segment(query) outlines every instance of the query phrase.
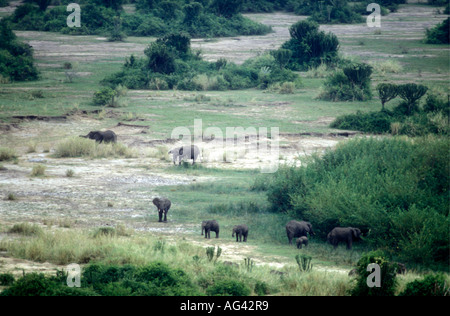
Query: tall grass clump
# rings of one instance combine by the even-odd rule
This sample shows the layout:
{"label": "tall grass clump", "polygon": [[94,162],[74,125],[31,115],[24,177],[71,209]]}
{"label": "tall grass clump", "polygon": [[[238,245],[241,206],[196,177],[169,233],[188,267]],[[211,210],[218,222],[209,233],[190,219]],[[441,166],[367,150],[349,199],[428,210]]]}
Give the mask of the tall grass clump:
{"label": "tall grass clump", "polygon": [[34,177],[43,177],[45,174],[46,167],[43,165],[39,164],[34,166],[33,167],[31,172],[31,176]]}
{"label": "tall grass clump", "polygon": [[303,167],[283,167],[268,180],[266,190],[272,211],[287,213],[290,217],[310,221],[318,237],[325,240],[328,233],[336,226],[347,227],[358,227],[371,232],[365,239],[365,243],[371,247],[388,249],[389,254],[413,263],[427,265],[448,265],[449,199],[450,164],[448,157],[450,146],[450,139],[430,136],[412,141],[404,138],[374,139],[355,139],[341,144],[334,150],[329,150],[321,157],[314,157]]}
{"label": "tall grass clump", "polygon": [[92,140],[79,137],[74,137],[62,141],[57,144],[54,153],[54,157],[59,158],[82,157],[96,158],[115,157],[122,157],[129,158],[135,156],[135,153],[129,148],[125,145],[120,143],[112,144],[99,144]]}
{"label": "tall grass clump", "polygon": [[17,154],[14,149],[12,149],[4,147],[0,147],[0,161],[8,161],[10,160],[17,159]]}
{"label": "tall grass clump", "polygon": [[18,223],[20,224],[15,224],[7,231],[10,233],[21,234],[19,235],[30,236],[39,235],[43,233],[43,231],[41,227],[36,224],[24,223]]}

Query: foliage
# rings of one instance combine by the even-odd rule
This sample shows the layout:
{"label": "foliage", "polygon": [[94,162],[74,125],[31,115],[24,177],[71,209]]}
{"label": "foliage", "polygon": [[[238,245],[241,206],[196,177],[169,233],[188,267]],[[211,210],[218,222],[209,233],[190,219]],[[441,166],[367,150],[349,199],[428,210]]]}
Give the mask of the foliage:
{"label": "foliage", "polygon": [[[357,267],[358,275],[355,286],[350,292],[352,296],[393,296],[397,285],[396,274],[396,265],[389,262],[385,254],[381,251],[375,251],[365,254],[358,262]],[[380,268],[380,278],[381,286],[368,287],[367,283],[367,279],[372,272],[367,270],[368,265],[372,263],[377,264]]]}
{"label": "foliage", "polygon": [[450,288],[446,281],[444,274],[435,274],[431,273],[425,275],[422,279],[413,281],[407,284],[405,290],[399,296],[448,296],[450,293]]}
{"label": "foliage", "polygon": [[363,113],[363,112],[358,111],[354,114],[343,115],[336,118],[330,125],[330,127],[339,129],[348,130],[355,130],[364,132],[369,133],[381,134],[386,133],[390,131],[393,119],[389,112],[384,111],[378,112]]}
{"label": "foliage", "polygon": [[292,69],[307,69],[312,66],[316,67],[323,63],[330,63],[337,60],[337,54],[339,47],[339,42],[337,37],[331,32],[327,34],[324,32],[319,30],[319,26],[317,23],[310,21],[299,21],[289,28],[291,39],[283,44],[280,48],[292,51],[292,55],[288,64],[288,67]]}
{"label": "foliage", "polygon": [[24,223],[20,223],[18,224],[14,224],[14,226],[8,230],[9,233],[13,233],[20,234],[26,236],[30,236],[42,234],[42,232],[43,232],[41,227],[35,224]]}
{"label": "foliage", "polygon": [[[296,82],[298,85],[300,81],[299,76],[290,70],[282,68],[271,54],[266,54],[257,58],[248,60],[242,65],[237,65],[223,59],[216,62],[203,61],[198,55],[190,51],[190,38],[184,34],[170,34],[155,41],[146,48],[144,58],[137,58],[132,55],[125,62],[122,71],[104,79],[103,83],[111,87],[115,87],[119,84],[131,89],[150,89],[163,90],[172,89],[201,91],[202,90],[232,90],[258,87],[265,88],[274,83]],[[283,85],[285,92],[293,92],[292,84]]]}
{"label": "foliage", "polygon": [[424,96],[428,89],[427,87],[419,84],[412,83],[403,84],[398,86],[398,94],[405,102],[400,105],[400,110],[403,110],[406,115],[411,115],[413,112],[418,110],[418,101]]}
{"label": "foliage", "polygon": [[14,81],[21,81],[36,80],[38,77],[38,72],[33,63],[33,49],[28,45],[18,41],[9,24],[4,18],[0,22],[0,76],[8,78]]}
{"label": "foliage", "polygon": [[332,151],[328,151],[321,157],[312,158],[304,167],[285,166],[280,169],[266,181],[267,196],[273,212],[287,212],[291,217],[311,222],[318,237],[325,240],[328,233],[336,226],[347,227],[355,227],[371,231],[365,239],[366,243],[376,247],[388,249],[394,254],[406,260],[420,264],[447,263],[449,247],[447,237],[449,224],[448,213],[448,185],[450,178],[450,164],[448,160],[450,141],[446,138],[430,138],[418,139],[413,142],[399,138],[385,139],[355,139],[342,144]]}
{"label": "foliage", "polygon": [[4,147],[0,147],[0,161],[6,161],[15,159],[18,157],[17,154],[14,149],[12,149]]}
{"label": "foliage", "polygon": [[13,284],[15,280],[14,276],[12,274],[8,273],[4,273],[0,274],[0,285],[5,286],[9,286]]}
{"label": "foliage", "polygon": [[395,84],[387,83],[381,83],[376,86],[382,105],[382,110],[386,109],[385,108],[385,103],[386,103],[395,98],[398,94],[398,88]]}
{"label": "foliage", "polygon": [[371,83],[372,66],[362,63],[354,63],[346,66],[341,70],[336,71],[336,72],[324,81],[324,91],[319,95],[319,99],[336,102],[337,101],[363,101],[371,99],[372,95],[370,83]]}
{"label": "foliage", "polygon": [[207,289],[207,295],[212,296],[219,296],[217,295],[226,296],[247,296],[251,294],[251,289],[246,285],[242,282],[237,280],[219,280],[212,286]]}
{"label": "foliage", "polygon": [[450,18],[448,18],[441,23],[435,26],[434,28],[426,30],[426,35],[425,42],[429,44],[449,44],[450,42]]}
{"label": "foliage", "polygon": [[[205,7],[199,2],[187,3],[183,0],[156,1],[140,0],[136,2],[136,13],[127,13],[122,10],[122,1],[99,0],[93,1],[80,1],[81,8],[83,21],[82,27],[69,28],[64,21],[67,15],[64,4],[42,10],[32,4],[26,3],[18,7],[9,19],[15,29],[30,30],[51,31],[72,34],[94,34],[109,35],[110,40],[123,40],[125,36],[161,36],[175,32],[186,32],[195,37],[231,36],[242,35],[259,35],[266,34],[271,31],[270,27],[255,22],[242,16],[238,11],[239,7],[228,1],[218,1],[208,5],[209,1],[204,1]],[[236,0],[232,2],[240,2]]]}

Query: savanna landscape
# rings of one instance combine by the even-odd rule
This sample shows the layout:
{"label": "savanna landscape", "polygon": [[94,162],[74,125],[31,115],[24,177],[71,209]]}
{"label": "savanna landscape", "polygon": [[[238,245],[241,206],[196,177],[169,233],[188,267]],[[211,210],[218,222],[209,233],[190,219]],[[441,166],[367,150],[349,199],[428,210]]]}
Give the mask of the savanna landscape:
{"label": "savanna landscape", "polygon": [[[161,296],[369,296],[445,296],[449,295],[449,179],[450,121],[448,1],[381,1],[380,26],[370,28],[366,20],[368,1],[246,0],[80,1],[81,27],[67,27],[67,5],[73,1],[0,1],[0,247],[0,296],[40,295]],[[198,160],[187,159],[174,163],[171,150],[190,144],[192,134],[200,152]],[[361,232],[349,247],[344,238],[335,248],[330,233],[336,227],[354,227]],[[285,225],[292,220],[309,222],[314,230],[297,235],[290,246]],[[67,287],[69,264],[81,266],[81,287]],[[83,137],[91,131],[114,131],[117,142],[102,142]],[[152,201],[159,196],[171,201],[166,221],[159,221],[157,208]],[[368,287],[369,263],[381,266],[381,287]],[[205,238],[201,222],[216,219],[221,231]],[[248,240],[240,242],[232,234],[234,225],[248,225]],[[296,247],[296,238],[307,237],[307,245]],[[268,129],[262,135],[248,135],[252,129]],[[181,129],[191,132],[186,139],[174,132]],[[243,127],[235,134],[227,134],[227,128]],[[277,166],[267,173],[267,166]]]}

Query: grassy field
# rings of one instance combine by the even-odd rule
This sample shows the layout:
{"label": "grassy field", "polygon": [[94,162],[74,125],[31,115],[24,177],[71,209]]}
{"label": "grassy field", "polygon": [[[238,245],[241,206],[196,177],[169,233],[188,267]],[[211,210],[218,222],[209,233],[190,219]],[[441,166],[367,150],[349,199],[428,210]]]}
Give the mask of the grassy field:
{"label": "grassy field", "polygon": [[[11,270],[18,276],[23,270],[49,272],[73,262],[84,263],[96,261],[117,264],[147,264],[151,260],[159,260],[182,268],[198,282],[213,274],[217,267],[206,259],[205,247],[218,246],[224,250],[219,260],[238,263],[237,275],[253,284],[259,279],[268,284],[270,295],[345,295],[351,286],[347,275],[368,247],[363,243],[356,244],[351,252],[341,247],[334,251],[330,245],[313,238],[308,248],[300,250],[288,245],[284,225],[290,219],[286,215],[270,213],[265,193],[251,189],[259,172],[256,167],[261,157],[238,157],[230,162],[206,160],[195,166],[173,166],[167,151],[178,143],[168,139],[175,127],[184,126],[193,129],[194,119],[202,119],[204,128],[214,126],[224,131],[228,126],[280,127],[280,163],[294,161],[298,157],[331,148],[347,138],[329,136],[336,131],[328,126],[338,115],[380,109],[381,105],[376,95],[368,102],[327,102],[316,99],[328,73],[301,72],[302,86],[289,95],[268,90],[206,91],[202,92],[129,90],[118,108],[105,108],[92,105],[92,95],[101,88],[100,80],[118,71],[128,55],[142,56],[145,48],[154,38],[128,37],[124,43],[111,43],[98,36],[68,36],[52,32],[17,32],[18,37],[33,46],[41,79],[37,81],[0,84],[0,147],[14,149],[17,157],[0,163],[0,273]],[[436,15],[433,7],[417,5],[401,5],[399,11],[383,18],[381,30],[370,29],[365,25],[327,25],[320,28],[335,33],[341,42],[341,52],[345,57],[371,63],[377,67],[371,85],[381,82],[415,82],[428,85],[432,90],[448,93],[449,67],[449,46],[423,44],[425,29],[443,20],[447,15]],[[193,40],[192,49],[201,49],[203,57],[212,60],[224,57],[237,63],[277,47],[290,36],[286,28],[301,17],[278,13],[248,15],[258,21],[273,23],[275,32],[266,36]],[[59,142],[100,129],[112,129],[117,133],[119,141],[131,151],[129,156],[54,158]],[[157,223],[157,211],[150,201],[156,196],[168,196],[173,204],[165,224]],[[207,240],[200,234],[200,222],[207,219],[217,219],[221,226],[220,238]],[[246,245],[237,244],[231,236],[232,226],[246,222],[251,229]],[[294,256],[300,252],[313,256],[313,273],[299,273]],[[29,236],[8,232],[17,223],[35,223],[41,230]],[[406,283],[419,277],[422,267],[410,266],[406,275],[400,277],[399,292]],[[115,227],[117,235],[93,237],[99,227]],[[62,66],[66,62],[72,63],[76,76],[70,83]],[[46,166],[43,176],[31,177],[32,170],[37,162]],[[257,265],[252,271],[245,269],[244,258],[251,258]],[[388,104],[388,108],[395,107],[397,99]],[[274,270],[287,273],[282,278]],[[52,265],[43,269],[44,261]],[[301,133],[320,134],[307,136]]]}

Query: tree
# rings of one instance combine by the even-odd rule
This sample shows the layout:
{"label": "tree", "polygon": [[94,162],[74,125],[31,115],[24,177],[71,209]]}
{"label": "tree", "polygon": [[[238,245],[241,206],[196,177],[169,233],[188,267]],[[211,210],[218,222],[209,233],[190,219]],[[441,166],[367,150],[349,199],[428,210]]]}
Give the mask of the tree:
{"label": "tree", "polygon": [[166,74],[174,73],[175,69],[175,59],[171,49],[162,43],[155,42],[151,44],[143,51],[148,58],[148,68],[155,72]]}
{"label": "tree", "polygon": [[386,110],[385,109],[385,104],[396,97],[397,97],[398,93],[398,89],[397,85],[389,83],[381,83],[377,85],[377,88],[382,105],[382,111]]}
{"label": "tree", "polygon": [[405,100],[406,114],[411,115],[413,111],[417,109],[417,102],[424,96],[428,89],[427,87],[419,84],[412,83],[409,83],[398,86],[398,93],[401,98]]}
{"label": "tree", "polygon": [[243,0],[229,0],[225,1],[221,0],[214,0],[211,4],[211,8],[215,11],[217,15],[222,16],[229,18],[239,13],[241,10],[243,4]]}
{"label": "tree", "polygon": [[33,3],[38,4],[40,11],[45,11],[50,4],[51,4],[51,0],[29,0],[24,2]]}

